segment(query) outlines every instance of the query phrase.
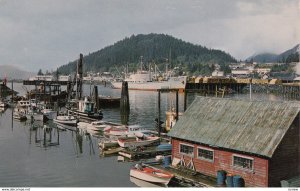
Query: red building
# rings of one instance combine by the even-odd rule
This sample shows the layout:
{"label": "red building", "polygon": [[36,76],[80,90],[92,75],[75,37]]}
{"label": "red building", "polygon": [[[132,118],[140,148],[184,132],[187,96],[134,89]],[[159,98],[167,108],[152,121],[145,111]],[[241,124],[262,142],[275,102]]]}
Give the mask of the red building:
{"label": "red building", "polygon": [[173,161],[176,160],[182,165],[203,174],[216,177],[218,170],[224,170],[228,173],[235,175],[240,175],[244,180],[246,186],[265,187],[271,186],[280,187],[280,181],[289,179],[300,174],[300,124],[299,117],[300,105],[296,102],[248,101],[244,100],[197,97],[184,114],[171,130],[168,135],[172,138],[172,155]]}

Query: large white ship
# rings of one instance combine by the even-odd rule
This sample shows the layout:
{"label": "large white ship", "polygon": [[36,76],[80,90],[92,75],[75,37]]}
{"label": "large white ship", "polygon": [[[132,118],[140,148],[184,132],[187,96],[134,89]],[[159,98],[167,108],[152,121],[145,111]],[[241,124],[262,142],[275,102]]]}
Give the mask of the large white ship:
{"label": "large white ship", "polygon": [[[184,91],[186,85],[187,77],[185,76],[171,77],[167,77],[167,79],[165,80],[153,80],[152,77],[152,73],[153,72],[149,71],[142,70],[142,61],[141,64],[141,69],[139,70],[135,73],[130,75],[130,76],[123,81],[128,81],[128,89],[131,90],[155,91],[161,89],[179,89],[180,93]],[[112,81],[111,84],[112,84],[112,88],[121,89],[122,87],[122,82],[116,82]]]}
{"label": "large white ship", "polygon": [[[131,90],[140,90],[151,91],[155,91],[159,89],[179,89],[180,92],[184,91],[186,85],[186,81],[187,77],[185,76],[180,76],[178,77],[169,77],[169,79],[165,81],[128,81],[128,79],[126,79],[124,80],[128,82],[128,89]],[[122,82],[111,82],[113,88],[120,89],[122,88]],[[137,74],[131,74],[132,77],[136,75]]]}

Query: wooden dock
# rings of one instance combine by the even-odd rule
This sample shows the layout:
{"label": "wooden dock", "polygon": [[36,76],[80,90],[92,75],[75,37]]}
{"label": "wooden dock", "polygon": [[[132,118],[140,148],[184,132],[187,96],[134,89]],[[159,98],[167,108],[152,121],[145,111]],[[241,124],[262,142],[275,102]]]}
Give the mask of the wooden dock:
{"label": "wooden dock", "polygon": [[197,172],[183,167],[175,167],[171,166],[166,168],[161,165],[153,164],[154,165],[149,165],[154,167],[168,172],[174,174],[175,178],[172,181],[176,184],[178,184],[182,186],[195,187],[217,187],[216,178],[214,177],[207,176],[203,174]]}

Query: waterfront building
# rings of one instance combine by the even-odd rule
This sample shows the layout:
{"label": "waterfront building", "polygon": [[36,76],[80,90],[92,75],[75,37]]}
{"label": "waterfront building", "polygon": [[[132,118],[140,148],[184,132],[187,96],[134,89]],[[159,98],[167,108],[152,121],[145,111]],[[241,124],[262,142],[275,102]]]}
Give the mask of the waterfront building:
{"label": "waterfront building", "polygon": [[233,99],[228,99],[201,97],[197,97],[168,134],[171,138],[172,148],[172,159],[182,165],[205,175],[216,177],[219,170],[223,170],[232,175],[240,175],[244,180],[246,186],[261,187],[276,186],[280,186],[282,181],[292,178],[300,174],[300,122],[299,118],[300,104],[296,102],[287,102],[257,101]]}

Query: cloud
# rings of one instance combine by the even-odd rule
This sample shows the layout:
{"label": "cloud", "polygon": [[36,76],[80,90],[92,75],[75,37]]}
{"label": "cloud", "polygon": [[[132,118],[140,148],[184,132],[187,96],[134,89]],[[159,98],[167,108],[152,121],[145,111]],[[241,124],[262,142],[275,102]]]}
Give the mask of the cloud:
{"label": "cloud", "polygon": [[87,54],[100,49],[133,34],[146,33],[167,33],[187,41],[213,48],[220,48],[230,53],[238,59],[243,59],[256,52],[266,51],[273,52],[281,52],[300,42],[299,38],[299,15],[300,5],[298,0],[255,0],[251,1],[241,0],[189,0],[185,1],[179,0],[98,0],[28,0],[23,1],[13,0],[0,0],[0,55],[2,64],[14,64],[31,71],[36,71],[40,68],[50,70],[76,59],[81,52]]}

